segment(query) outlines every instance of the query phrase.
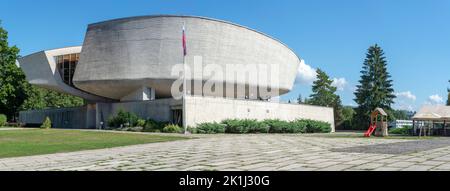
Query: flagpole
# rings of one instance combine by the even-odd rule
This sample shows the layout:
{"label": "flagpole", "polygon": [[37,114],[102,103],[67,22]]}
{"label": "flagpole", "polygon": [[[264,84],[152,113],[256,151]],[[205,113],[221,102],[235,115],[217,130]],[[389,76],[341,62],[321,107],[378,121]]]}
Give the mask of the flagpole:
{"label": "flagpole", "polygon": [[182,113],[182,121],[184,130],[184,134],[186,135],[188,134],[187,130],[186,113],[186,105],[187,87],[187,81],[186,77],[187,73],[186,64],[186,57],[185,42],[185,21],[183,24],[183,63],[183,88]]}

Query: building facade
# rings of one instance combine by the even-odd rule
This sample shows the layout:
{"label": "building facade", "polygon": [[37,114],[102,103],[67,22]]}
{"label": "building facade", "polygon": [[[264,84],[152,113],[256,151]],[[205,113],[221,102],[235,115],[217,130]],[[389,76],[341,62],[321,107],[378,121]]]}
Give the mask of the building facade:
{"label": "building facade", "polygon": [[[45,116],[50,116],[59,127],[70,128],[97,128],[119,109],[131,111],[143,118],[151,118],[157,120],[178,123],[184,118],[187,125],[194,126],[199,123],[218,121],[229,118],[244,118],[259,119],[278,118],[288,120],[302,118],[319,120],[329,122],[334,130],[333,108],[303,105],[274,103],[269,100],[292,90],[300,62],[299,57],[283,43],[267,35],[249,28],[225,21],[201,17],[187,16],[159,15],[117,19],[89,25],[83,45],[78,47],[70,47],[43,51],[23,57],[19,62],[31,84],[80,97],[88,101],[88,105],[81,108],[51,109],[38,111],[24,111],[20,113],[20,120],[24,123],[41,123]],[[186,70],[186,94],[184,102],[174,96],[174,84],[180,83],[181,73],[174,72],[179,65],[184,66],[182,75]],[[181,32],[184,25],[186,29],[187,47],[187,55],[183,56],[182,37]],[[69,119],[74,113],[83,114],[74,122]],[[255,70],[258,71],[254,81],[251,73]],[[228,78],[230,67],[234,76]],[[212,91],[203,91],[206,86],[210,87]],[[218,71],[228,71],[218,76]],[[211,73],[211,68],[217,69]]]}

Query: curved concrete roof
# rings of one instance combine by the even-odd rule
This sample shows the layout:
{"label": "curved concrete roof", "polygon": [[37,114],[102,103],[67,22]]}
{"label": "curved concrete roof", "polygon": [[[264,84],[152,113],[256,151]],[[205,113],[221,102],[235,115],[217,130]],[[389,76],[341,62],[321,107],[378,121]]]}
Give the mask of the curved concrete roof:
{"label": "curved concrete roof", "polygon": [[267,34],[252,28],[248,27],[232,22],[219,19],[212,18],[200,16],[188,15],[178,15],[162,14],[160,15],[155,15],[137,16],[121,18],[113,19],[90,24],[89,23],[88,27],[94,27],[94,26],[103,24],[116,21],[136,20],[139,19],[155,18],[160,17],[174,17],[195,18],[208,20],[220,22],[240,27],[259,33],[265,36],[277,41],[281,44],[282,44],[287,48],[297,55],[297,56],[301,61],[301,57],[298,56],[293,49],[280,40]]}
{"label": "curved concrete roof", "polygon": [[[83,50],[73,79],[75,86],[82,90],[113,99],[120,99],[142,87],[150,87],[156,90],[156,97],[171,97],[171,85],[180,77],[171,73],[174,65],[182,63],[181,28],[183,23],[186,23],[187,30],[188,48],[187,64],[191,66],[195,56],[201,56],[204,64],[213,64],[223,67],[231,64],[247,66],[254,64],[269,66],[275,63],[279,69],[279,83],[266,82],[262,84],[252,81],[238,80],[235,85],[244,85],[248,89],[269,87],[273,90],[278,90],[279,94],[287,93],[292,89],[300,62],[299,58],[289,47],[277,40],[261,32],[229,22],[202,17],[190,16],[157,15],[151,16],[134,17],[105,21],[89,25],[83,46]],[[213,79],[218,82],[229,83],[228,81]],[[226,87],[224,91],[235,91]],[[191,78],[192,82],[199,81],[195,78]]]}
{"label": "curved concrete roof", "polygon": [[58,70],[57,65],[54,58],[57,56],[71,54],[80,53],[82,48],[79,46],[70,46],[72,47],[67,47],[48,50],[36,52],[26,56],[18,59],[20,66],[26,75],[26,77],[30,84],[49,89],[59,92],[77,96],[85,99],[91,101],[112,101],[106,98],[94,95],[75,88],[64,83]]}

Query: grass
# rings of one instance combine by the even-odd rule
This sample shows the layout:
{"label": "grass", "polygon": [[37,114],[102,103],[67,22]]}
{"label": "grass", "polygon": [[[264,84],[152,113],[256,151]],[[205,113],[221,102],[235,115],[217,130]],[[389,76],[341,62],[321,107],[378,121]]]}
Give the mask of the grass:
{"label": "grass", "polygon": [[10,130],[0,131],[0,158],[26,156],[57,153],[106,148],[150,143],[171,141],[189,139],[185,137],[165,135],[142,134],[128,133],[101,132],[97,131],[67,130],[58,130],[52,129],[48,130],[36,129],[31,129],[29,130]]}

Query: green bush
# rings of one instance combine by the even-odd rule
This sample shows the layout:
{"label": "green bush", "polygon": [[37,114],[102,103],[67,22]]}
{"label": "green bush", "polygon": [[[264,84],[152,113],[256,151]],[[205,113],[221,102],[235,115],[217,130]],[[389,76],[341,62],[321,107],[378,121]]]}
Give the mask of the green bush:
{"label": "green bush", "polygon": [[187,129],[188,132],[192,134],[196,134],[199,133],[197,128],[191,127],[188,126]]}
{"label": "green bush", "polygon": [[210,134],[225,133],[225,129],[226,125],[214,122],[215,123],[205,123],[199,124],[195,130],[195,132],[190,132],[193,133],[206,134]]}
{"label": "green bush", "polygon": [[183,132],[182,128],[177,125],[170,124],[168,125],[163,128],[163,132],[166,133],[181,133]]}
{"label": "green bush", "polygon": [[164,127],[169,124],[165,122],[159,122],[152,119],[150,119],[146,121],[145,124],[143,131],[146,132],[162,132]]}
{"label": "green bush", "polygon": [[308,122],[304,120],[295,120],[291,122],[289,122],[290,126],[284,133],[306,133],[308,125]]}
{"label": "green bush", "polygon": [[331,125],[328,123],[319,121],[302,119],[296,120],[290,122],[277,119],[268,119],[261,122],[251,119],[228,119],[218,123],[207,123],[201,124],[197,127],[196,131],[202,134],[219,133],[223,132],[222,131],[223,126],[225,133],[239,134],[254,133],[327,133],[331,132]]}
{"label": "green bush", "polygon": [[144,127],[146,123],[146,121],[142,119],[138,119],[136,123],[136,126],[139,127]]}
{"label": "green bush", "polygon": [[138,123],[139,118],[136,114],[129,112],[125,112],[123,109],[119,110],[116,116],[113,116],[108,119],[107,123],[109,127],[117,128],[122,126],[125,127],[133,127],[137,126],[137,121]]}
{"label": "green bush", "polygon": [[46,117],[44,121],[43,120],[43,124],[39,127],[42,129],[50,129],[52,125],[52,123],[49,117]]}
{"label": "green bush", "polygon": [[3,126],[5,126],[7,122],[7,118],[6,115],[2,114],[0,114],[0,127]]}
{"label": "green bush", "polygon": [[237,119],[230,119],[222,121],[222,124],[226,125],[225,129],[225,133],[239,134],[252,133],[268,133],[269,131],[269,125],[266,125],[268,124],[261,122],[256,121],[258,120],[248,119],[239,120]]}
{"label": "green bush", "polygon": [[404,135],[410,135],[411,131],[412,131],[412,127],[404,127],[402,128],[393,128],[389,130],[389,134]]}
{"label": "green bush", "polygon": [[267,119],[269,120],[265,120],[262,122],[268,125],[270,129],[269,132],[272,133],[303,133],[306,126],[304,122],[298,121],[290,122],[284,121],[277,119]]}
{"label": "green bush", "polygon": [[327,133],[331,132],[331,125],[328,123],[320,121],[312,120],[297,120],[299,121],[303,121],[307,123],[306,128],[304,131],[306,133]]}

